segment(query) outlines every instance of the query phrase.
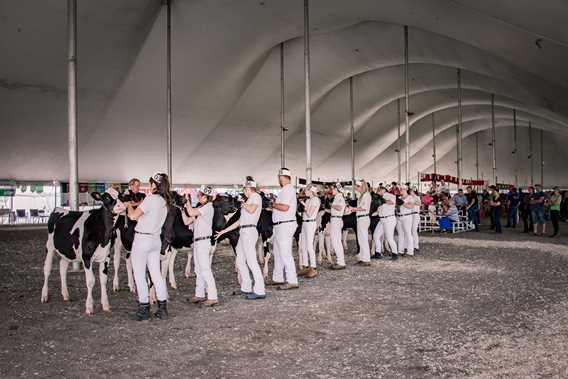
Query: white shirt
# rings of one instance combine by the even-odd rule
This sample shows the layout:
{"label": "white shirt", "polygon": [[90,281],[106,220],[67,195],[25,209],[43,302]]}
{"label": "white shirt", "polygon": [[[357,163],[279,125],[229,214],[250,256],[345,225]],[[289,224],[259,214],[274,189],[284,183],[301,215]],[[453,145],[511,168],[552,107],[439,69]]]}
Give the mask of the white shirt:
{"label": "white shirt", "polygon": [[[346,204],[343,196],[339,191],[334,197],[334,198],[331,209],[331,216],[343,216]],[[337,210],[332,206],[341,206],[341,210]]]}
{"label": "white shirt", "polygon": [[364,209],[364,211],[358,211],[357,210],[356,215],[368,215],[370,210],[371,203],[372,197],[371,199],[371,194],[368,192],[366,192],[362,194],[358,200],[358,207]]}
{"label": "white shirt", "polygon": [[159,236],[163,225],[167,216],[167,208],[165,200],[160,195],[154,194],[149,194],[142,202],[139,206],[143,213],[138,220],[135,230],[140,233],[151,234]]}
{"label": "white shirt", "polygon": [[[319,198],[316,196],[312,196],[314,197],[309,198],[305,205],[305,211],[303,214],[303,220],[312,220],[316,219],[320,206],[321,202]],[[308,209],[310,208],[314,208],[313,214],[308,214]]]}
{"label": "white shirt", "polygon": [[212,226],[214,211],[211,201],[199,208],[200,215],[195,218],[194,225],[194,239],[210,236],[212,235]]}
{"label": "white shirt", "polygon": [[379,216],[382,217],[391,216],[395,214],[395,212],[396,196],[390,193],[386,192],[383,196],[384,200],[393,202],[393,204],[391,204],[383,203],[378,209]]}
{"label": "white shirt", "polygon": [[421,208],[421,200],[419,196],[415,194],[413,195],[412,195],[414,199],[414,205],[415,203],[414,211],[416,212],[420,212]]}
{"label": "white shirt", "polygon": [[412,208],[406,208],[405,206],[401,205],[400,208],[400,214],[408,214],[414,212],[414,198],[412,195],[408,195],[402,199],[404,203],[404,205],[412,205]]}
{"label": "white shirt", "polygon": [[297,220],[295,216],[297,207],[297,202],[295,190],[292,184],[287,184],[282,188],[277,197],[275,201],[277,203],[288,205],[289,207],[287,211],[281,211],[273,208],[272,221],[275,222],[288,221],[293,220]]}
{"label": "white shirt", "polygon": [[249,213],[246,209],[242,208],[240,217],[239,221],[241,226],[246,225],[257,225],[262,209],[262,201],[261,197],[257,192],[253,192],[247,200],[245,204],[256,204],[257,206],[255,212]]}

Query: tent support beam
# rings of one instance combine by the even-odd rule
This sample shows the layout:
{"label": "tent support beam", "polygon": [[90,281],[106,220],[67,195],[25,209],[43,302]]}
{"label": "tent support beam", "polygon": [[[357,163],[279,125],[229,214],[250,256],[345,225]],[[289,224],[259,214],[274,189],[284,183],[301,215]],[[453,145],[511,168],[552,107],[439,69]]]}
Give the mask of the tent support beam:
{"label": "tent support beam", "polygon": [[310,88],[310,50],[309,41],[310,37],[309,32],[309,0],[304,0],[304,67],[305,101],[305,124],[306,146],[306,183],[309,184],[312,180],[312,167],[311,144],[311,111]]}
{"label": "tent support beam", "polygon": [[172,77],[171,68],[171,0],[166,0],[166,15],[167,19],[166,26],[166,54],[167,76],[167,92],[166,96],[167,108],[167,150],[166,148],[167,173],[171,184],[173,184],[172,171],[172,98],[171,81]]}
{"label": "tent support beam", "polygon": [[410,153],[409,122],[409,67],[408,38],[408,27],[406,24],[404,27],[404,80],[405,102],[405,146],[405,181],[407,184],[410,180]]}
{"label": "tent support beam", "polygon": [[285,125],[285,87],[284,64],[284,41],[280,45],[280,86],[281,108],[280,112],[281,142],[281,167],[286,167],[285,158],[285,134],[286,130]]}
{"label": "tent support beam", "polygon": [[456,161],[456,165],[458,184],[458,188],[462,187],[461,186],[462,180],[462,86],[461,69],[457,69],[457,89],[458,111],[458,123],[456,131],[456,137],[457,141],[456,148],[457,157]]}
{"label": "tent support beam", "polygon": [[491,151],[492,164],[493,184],[497,185],[497,177],[496,156],[496,152],[495,119],[495,103],[494,105],[495,96],[493,93],[491,96],[491,136],[492,140],[491,145],[492,150]]}
{"label": "tent support beam", "polygon": [[349,79],[349,97],[350,119],[350,125],[351,147],[351,171],[352,191],[352,195],[355,199],[355,150],[354,145],[355,141],[354,114],[353,88],[353,75]]}

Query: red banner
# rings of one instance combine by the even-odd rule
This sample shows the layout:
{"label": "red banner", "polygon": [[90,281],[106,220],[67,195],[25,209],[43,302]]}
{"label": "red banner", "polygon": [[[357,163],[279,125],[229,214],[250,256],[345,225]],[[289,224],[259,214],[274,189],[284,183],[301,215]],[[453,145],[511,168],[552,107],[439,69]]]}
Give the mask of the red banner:
{"label": "red banner", "polygon": [[[458,184],[458,178],[450,175],[433,174],[435,173],[429,174],[421,173],[420,180],[422,182],[439,182],[443,181],[450,184]],[[476,179],[462,179],[462,185],[481,186],[487,185],[484,180]]]}

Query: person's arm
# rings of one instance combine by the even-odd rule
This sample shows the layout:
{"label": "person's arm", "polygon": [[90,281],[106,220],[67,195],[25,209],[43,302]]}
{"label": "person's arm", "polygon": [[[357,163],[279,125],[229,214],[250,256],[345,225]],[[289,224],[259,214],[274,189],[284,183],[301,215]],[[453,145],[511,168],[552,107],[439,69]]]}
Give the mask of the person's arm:
{"label": "person's arm", "polygon": [[[186,210],[188,215],[193,218],[197,217],[201,215],[201,212],[199,208],[193,208],[191,204],[192,203],[187,202],[185,205],[185,210]],[[183,212],[182,213],[183,215]]]}
{"label": "person's arm", "polygon": [[128,218],[134,221],[138,221],[138,220],[144,213],[143,209],[140,206],[135,209],[133,205],[129,202],[125,203],[127,212]]}
{"label": "person's arm", "polygon": [[284,212],[288,211],[289,207],[289,205],[288,204],[280,203],[272,203],[272,209],[275,209]]}
{"label": "person's arm", "polygon": [[234,230],[240,227],[240,220],[237,221],[229,226],[227,228],[220,231],[216,232],[215,237],[216,240],[220,238],[222,235]]}
{"label": "person's arm", "polygon": [[248,212],[249,214],[253,214],[257,209],[258,208],[258,204],[245,202],[247,203],[245,203],[242,204],[241,208]]}
{"label": "person's arm", "polygon": [[183,210],[182,208],[181,212],[183,221],[185,225],[190,225],[193,223],[195,219],[187,214],[184,208]]}

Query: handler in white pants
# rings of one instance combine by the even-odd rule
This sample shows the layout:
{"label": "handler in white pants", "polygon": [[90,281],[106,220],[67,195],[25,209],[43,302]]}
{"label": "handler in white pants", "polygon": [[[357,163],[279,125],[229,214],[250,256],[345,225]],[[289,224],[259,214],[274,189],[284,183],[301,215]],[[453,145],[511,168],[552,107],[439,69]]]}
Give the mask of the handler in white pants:
{"label": "handler in white pants", "polygon": [[213,198],[213,188],[209,186],[201,188],[198,194],[199,206],[194,209],[189,201],[185,206],[185,211],[182,211],[182,216],[185,224],[189,225],[193,224],[194,236],[194,242],[193,246],[196,276],[196,282],[195,295],[191,301],[196,304],[202,303],[203,305],[212,306],[218,304],[218,295],[216,285],[212,271],[211,266],[210,252],[211,248],[212,226],[214,213],[212,202]]}
{"label": "handler in white pants", "polygon": [[340,183],[330,186],[331,193],[334,199],[331,205],[330,234],[332,248],[336,255],[336,263],[330,268],[334,270],[341,270],[346,268],[342,239],[343,217],[346,205],[346,203],[342,193],[341,194],[342,187]]}
{"label": "handler in white pants", "polygon": [[369,242],[369,235],[370,219],[369,215],[371,203],[371,196],[366,181],[362,180],[356,181],[355,186],[356,190],[359,194],[357,207],[348,209],[352,212],[355,211],[357,220],[357,238],[359,246],[358,265],[366,266],[370,266],[370,260],[371,258]]}
{"label": "handler in white pants", "polygon": [[394,238],[394,233],[397,222],[397,219],[395,215],[395,210],[396,196],[385,191],[385,188],[379,188],[379,195],[382,196],[385,202],[378,208],[378,212],[380,219],[379,223],[376,228],[373,237],[375,244],[375,257],[378,259],[382,258],[382,240],[385,239],[389,245],[392,254],[391,259],[394,260],[398,259],[398,254],[397,245]]}
{"label": "handler in white pants", "polygon": [[414,198],[408,193],[408,189],[406,187],[402,187],[401,192],[401,198],[403,203],[400,207],[399,216],[398,220],[402,229],[402,236],[399,237],[399,253],[404,254],[404,249],[406,249],[406,254],[410,256],[414,256],[414,245],[412,233],[412,227],[414,211]]}
{"label": "handler in white pants", "polygon": [[158,310],[154,315],[161,320],[168,317],[167,306],[167,291],[165,282],[161,275],[160,264],[160,256],[161,244],[160,233],[168,212],[167,205],[171,202],[168,178],[166,174],[156,173],[149,179],[152,193],[144,199],[136,209],[133,203],[125,202],[128,218],[137,221],[131,255],[134,276],[139,302],[136,317],[138,321],[148,320],[150,316],[149,291],[146,279],[146,269],[148,269],[151,279],[155,287],[158,304]]}
{"label": "handler in white pants", "polygon": [[314,239],[317,226],[316,220],[321,203],[320,199],[317,196],[318,190],[315,185],[310,184],[306,187],[305,192],[308,197],[307,201],[304,205],[305,210],[303,214],[302,227],[300,236],[299,251],[302,263],[304,267],[301,267],[298,276],[305,276],[309,278],[314,278],[317,274],[317,269],[316,256],[314,246]]}
{"label": "handler in white pants", "polygon": [[281,189],[276,200],[272,203],[273,239],[274,267],[273,275],[271,284],[279,285],[278,290],[288,290],[300,288],[299,287],[295,264],[292,253],[292,241],[297,225],[295,216],[297,207],[297,200],[294,187],[291,183],[291,173],[289,169],[285,168],[280,168],[278,175],[278,179]]}
{"label": "handler in white pants", "polygon": [[414,246],[413,247],[415,254],[419,252],[419,235],[418,233],[421,216],[420,217],[421,205],[421,201],[420,197],[417,192],[414,188],[410,190],[410,194],[414,200],[414,212],[412,224],[412,233]]}
{"label": "handler in white pants", "polygon": [[[256,244],[258,237],[257,225],[262,209],[262,200],[260,196],[256,191],[257,184],[252,177],[247,177],[244,186],[244,193],[247,199],[241,206],[241,214],[239,220],[227,228],[217,233],[216,238],[239,227],[240,227],[239,239],[236,248],[236,262],[238,271],[241,278],[241,292],[245,295],[247,300],[255,300],[264,299],[266,296],[264,279],[256,256]],[[249,271],[252,272],[254,283],[254,289]]]}

